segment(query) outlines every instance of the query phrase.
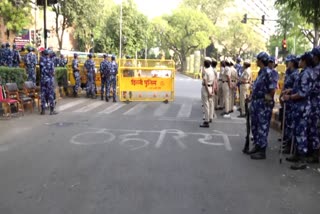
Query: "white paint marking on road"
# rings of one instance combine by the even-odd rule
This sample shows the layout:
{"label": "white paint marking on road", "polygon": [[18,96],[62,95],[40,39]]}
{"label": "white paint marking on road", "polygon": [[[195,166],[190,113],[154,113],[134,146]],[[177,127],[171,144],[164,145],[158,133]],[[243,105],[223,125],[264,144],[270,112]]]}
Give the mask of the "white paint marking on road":
{"label": "white paint marking on road", "polygon": [[117,103],[108,107],[104,110],[98,113],[105,114],[110,114],[116,111],[126,105],[127,104],[121,103]]}
{"label": "white paint marking on road", "polygon": [[[188,122],[195,122],[200,123],[200,120],[188,119],[183,118],[167,117],[162,117],[157,120],[164,121],[171,121]],[[213,122],[215,124],[221,123],[230,124],[244,124],[245,122],[246,121],[234,120],[228,120],[214,119]]]}
{"label": "white paint marking on road", "polygon": [[136,105],[124,113],[122,114],[125,115],[136,115],[138,114],[147,107],[147,104],[143,103],[140,103]]}
{"label": "white paint marking on road", "polygon": [[164,115],[169,109],[170,105],[168,104],[162,104],[155,110],[154,115],[155,117],[159,117]]}
{"label": "white paint marking on road", "polygon": [[82,100],[79,100],[72,102],[64,104],[65,105],[58,106],[57,110],[59,111],[63,111],[73,107],[80,104],[85,102],[87,100],[80,99]]}
{"label": "white paint marking on road", "polygon": [[106,103],[99,101],[95,101],[97,102],[92,103],[81,108],[73,112],[81,113],[84,113],[92,110]]}
{"label": "white paint marking on road", "polygon": [[189,104],[185,103],[183,104],[182,104],[177,116],[179,118],[189,118],[191,114],[192,108],[192,104]]}
{"label": "white paint marking on road", "polygon": [[164,140],[166,135],[169,134],[175,134],[178,136],[173,136],[173,137],[176,141],[179,146],[183,149],[187,148],[186,147],[186,145],[180,140],[183,138],[187,136],[183,131],[174,129],[170,129],[166,130],[161,130],[159,134],[160,134],[155,146],[156,148],[160,148],[163,143]]}

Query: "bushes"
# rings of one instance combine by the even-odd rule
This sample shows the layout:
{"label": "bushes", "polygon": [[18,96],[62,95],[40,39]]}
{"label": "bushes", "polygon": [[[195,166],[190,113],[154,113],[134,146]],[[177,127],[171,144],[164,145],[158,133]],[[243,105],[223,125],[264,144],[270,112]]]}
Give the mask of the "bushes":
{"label": "bushes", "polygon": [[56,82],[57,82],[59,86],[67,87],[68,86],[67,73],[67,68],[65,67],[56,67],[55,70],[55,74]]}
{"label": "bushes", "polygon": [[18,87],[21,88],[23,87],[24,82],[27,78],[27,76],[25,70],[21,68],[17,68],[3,67],[1,65],[0,70],[1,84],[3,85],[6,83],[14,82],[17,83]]}

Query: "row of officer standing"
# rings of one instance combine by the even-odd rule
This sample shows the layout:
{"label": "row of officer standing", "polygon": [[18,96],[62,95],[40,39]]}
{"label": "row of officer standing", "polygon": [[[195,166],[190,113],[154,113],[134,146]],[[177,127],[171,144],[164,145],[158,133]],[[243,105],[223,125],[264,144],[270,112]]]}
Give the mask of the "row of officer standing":
{"label": "row of officer standing", "polygon": [[12,49],[10,49],[10,45],[9,43],[1,44],[0,53],[0,66],[15,67],[19,67],[19,66],[21,59],[19,51],[17,49],[16,44],[14,44],[12,45]]}
{"label": "row of officer standing", "polygon": [[[116,59],[114,55],[111,56],[111,60],[112,61],[108,60],[109,54],[103,54],[104,60],[100,63],[100,67],[99,69],[101,77],[101,100],[104,100],[104,95],[107,103],[111,93],[111,88],[113,93],[112,94],[113,102],[116,102],[116,90],[117,82],[118,64],[116,63]],[[88,98],[90,97],[95,99],[96,97],[95,72],[95,63],[93,60],[93,55],[89,54],[87,59],[84,64],[84,68],[86,69],[87,73],[86,93]],[[73,94],[76,98],[78,96],[78,92],[80,85],[80,72],[79,65],[78,54],[74,54],[74,58],[72,62],[72,66],[75,83]]]}

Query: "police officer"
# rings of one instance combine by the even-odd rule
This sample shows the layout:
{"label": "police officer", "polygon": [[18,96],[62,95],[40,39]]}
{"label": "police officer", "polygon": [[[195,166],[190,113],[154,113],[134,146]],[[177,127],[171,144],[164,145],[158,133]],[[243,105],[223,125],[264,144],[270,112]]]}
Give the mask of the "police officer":
{"label": "police officer", "polygon": [[63,54],[61,54],[59,59],[58,60],[58,66],[61,67],[66,67],[67,63],[68,65],[68,60],[65,58]]}
{"label": "police officer", "polygon": [[26,69],[28,76],[28,81],[32,81],[36,86],[36,69],[37,59],[35,55],[32,51],[34,50],[33,48],[29,46],[27,49],[28,50],[28,54],[25,56],[25,60]]}
{"label": "police officer", "polygon": [[228,118],[230,118],[230,96],[231,80],[231,76],[230,63],[228,59],[226,59],[225,62],[225,66],[223,70],[223,73],[221,73],[222,77],[222,85],[224,108],[225,107],[223,114],[222,112],[223,117]]}
{"label": "police officer", "polygon": [[0,53],[0,66],[4,66],[5,64],[4,52],[5,50],[5,44],[3,43],[1,44]]}
{"label": "police officer", "polygon": [[[101,100],[105,99],[104,98],[104,95],[105,89],[107,93],[107,79],[109,75],[110,68],[108,67],[110,67],[110,63],[107,58],[107,54],[105,54],[103,55],[104,59],[100,64],[100,68],[101,82]],[[106,99],[107,101],[107,97],[106,95]]]}
{"label": "police officer", "polygon": [[257,160],[266,158],[266,150],[268,142],[268,136],[270,125],[272,110],[274,103],[273,99],[275,92],[275,87],[272,75],[272,71],[267,67],[269,58],[268,53],[262,52],[257,55],[257,64],[260,68],[257,79],[254,82],[252,89],[251,106],[250,108],[251,112],[251,123],[253,139],[254,143],[254,148],[248,153],[251,155],[251,159]]}
{"label": "police officer", "polygon": [[308,136],[308,140],[311,145],[309,147],[313,150],[311,151],[310,152],[310,156],[308,160],[306,161],[309,163],[319,163],[319,148],[320,144],[319,139],[319,133],[320,111],[320,46],[317,47],[312,49],[313,60],[314,64],[313,71],[313,78],[314,84],[311,93],[311,114],[308,123],[308,129],[309,131]]}
{"label": "police officer", "polygon": [[95,64],[92,58],[93,58],[93,55],[90,53],[88,56],[88,58],[85,63],[84,66],[87,72],[87,77],[86,90],[88,99],[90,97],[94,99],[96,98],[95,89],[95,78],[94,80],[95,74]]}
{"label": "police officer", "polygon": [[9,67],[12,67],[13,59],[13,53],[10,48],[10,44],[8,43],[6,43],[6,47],[3,54],[4,60],[4,64]]}
{"label": "police officer", "polygon": [[239,79],[241,77],[243,70],[243,66],[241,65],[242,59],[239,57],[237,57],[236,61],[236,65],[234,66],[237,72],[238,79],[239,81],[238,80],[237,85],[239,95],[240,97],[240,87],[241,83]]}
{"label": "police officer", "polygon": [[12,49],[13,55],[13,61],[12,66],[15,67],[19,67],[20,61],[21,59],[19,51],[16,49],[16,44],[13,44],[13,51]]}
{"label": "police officer", "polygon": [[281,95],[280,96],[281,105],[286,105],[285,108],[285,112],[283,116],[285,117],[284,124],[281,125],[284,129],[284,134],[283,139],[285,143],[285,147],[283,149],[283,153],[288,154],[290,153],[291,147],[293,125],[293,123],[294,118],[293,117],[293,101],[289,100],[283,103],[281,98],[283,95],[283,91],[285,91],[288,89],[292,89],[295,82],[298,79],[299,75],[299,71],[298,69],[299,65],[299,61],[296,56],[292,55],[288,55],[285,60],[286,66],[287,68],[285,74],[284,84]]}
{"label": "police officer", "polygon": [[204,61],[203,81],[203,83],[201,91],[201,96],[204,109],[205,117],[205,121],[199,126],[204,128],[208,128],[210,127],[209,123],[212,122],[213,112],[214,108],[213,104],[214,88],[214,81],[215,79],[214,72],[211,66],[212,62],[211,58],[207,57],[206,57]]}
{"label": "police officer", "polygon": [[75,80],[75,85],[73,89],[74,89],[73,92],[74,97],[77,97],[78,95],[78,90],[80,86],[80,74],[78,58],[78,54],[75,53],[74,56],[74,58],[72,62],[73,75]]}
{"label": "police officer", "polygon": [[235,62],[231,59],[229,60],[230,64],[231,83],[230,92],[230,109],[229,113],[232,113],[235,103],[235,98],[237,90],[238,76],[237,71],[234,66],[235,66]]}
{"label": "police officer", "polygon": [[111,58],[110,71],[108,80],[107,85],[107,96],[106,100],[107,102],[109,101],[110,91],[111,86],[112,86],[113,92],[113,102],[116,102],[116,94],[117,80],[118,66],[115,60],[115,56],[113,55]]}
{"label": "police officer", "polygon": [[278,86],[279,75],[276,69],[275,69],[277,66],[275,58],[272,56],[270,56],[268,62],[268,66],[269,68],[272,72],[273,83],[274,83],[277,90]]}
{"label": "police officer", "polygon": [[241,75],[239,79],[240,85],[240,116],[238,117],[244,117],[246,116],[245,107],[245,101],[249,96],[248,90],[249,90],[252,77],[251,75],[251,71],[250,66],[251,68],[251,64],[250,60],[245,60],[243,66],[243,72],[241,72]]}
{"label": "police officer", "polygon": [[284,91],[283,100],[286,101],[291,100],[293,103],[293,109],[294,127],[293,131],[294,141],[296,148],[293,156],[286,158],[287,161],[292,162],[296,162],[290,168],[294,170],[302,169],[306,169],[306,156],[308,152],[308,121],[311,114],[311,104],[310,99],[313,86],[313,69],[312,71],[313,60],[312,56],[310,52],[307,52],[300,57],[299,66],[302,69],[297,80],[295,82],[293,88],[288,90]]}
{"label": "police officer", "polygon": [[40,65],[41,63],[41,80],[40,82],[41,86],[40,91],[41,89],[41,115],[45,115],[45,111],[46,101],[47,101],[50,107],[50,115],[54,115],[58,113],[54,110],[55,106],[55,101],[54,103],[55,98],[54,85],[54,65],[50,58],[49,57],[49,50],[45,50],[43,54],[44,54],[44,56],[41,60]]}
{"label": "police officer", "polygon": [[225,67],[225,63],[226,62],[222,61],[220,63],[220,71],[218,75],[218,87],[217,100],[218,98],[217,104],[218,102],[217,110],[222,110],[224,105],[223,92],[223,85],[222,78],[224,71]]}

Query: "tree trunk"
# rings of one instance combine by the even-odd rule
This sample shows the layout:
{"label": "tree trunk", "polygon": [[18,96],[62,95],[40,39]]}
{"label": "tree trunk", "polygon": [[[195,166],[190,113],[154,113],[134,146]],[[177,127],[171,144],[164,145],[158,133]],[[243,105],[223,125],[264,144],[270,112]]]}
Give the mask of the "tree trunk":
{"label": "tree trunk", "polygon": [[181,63],[181,72],[186,72],[187,67],[186,69],[187,64],[186,59],[186,58],[185,54],[180,54],[178,55]]}
{"label": "tree trunk", "polygon": [[314,42],[313,46],[316,47],[319,45],[319,29],[320,31],[319,27],[320,29],[319,24],[318,22],[314,22],[314,27],[315,33]]}

